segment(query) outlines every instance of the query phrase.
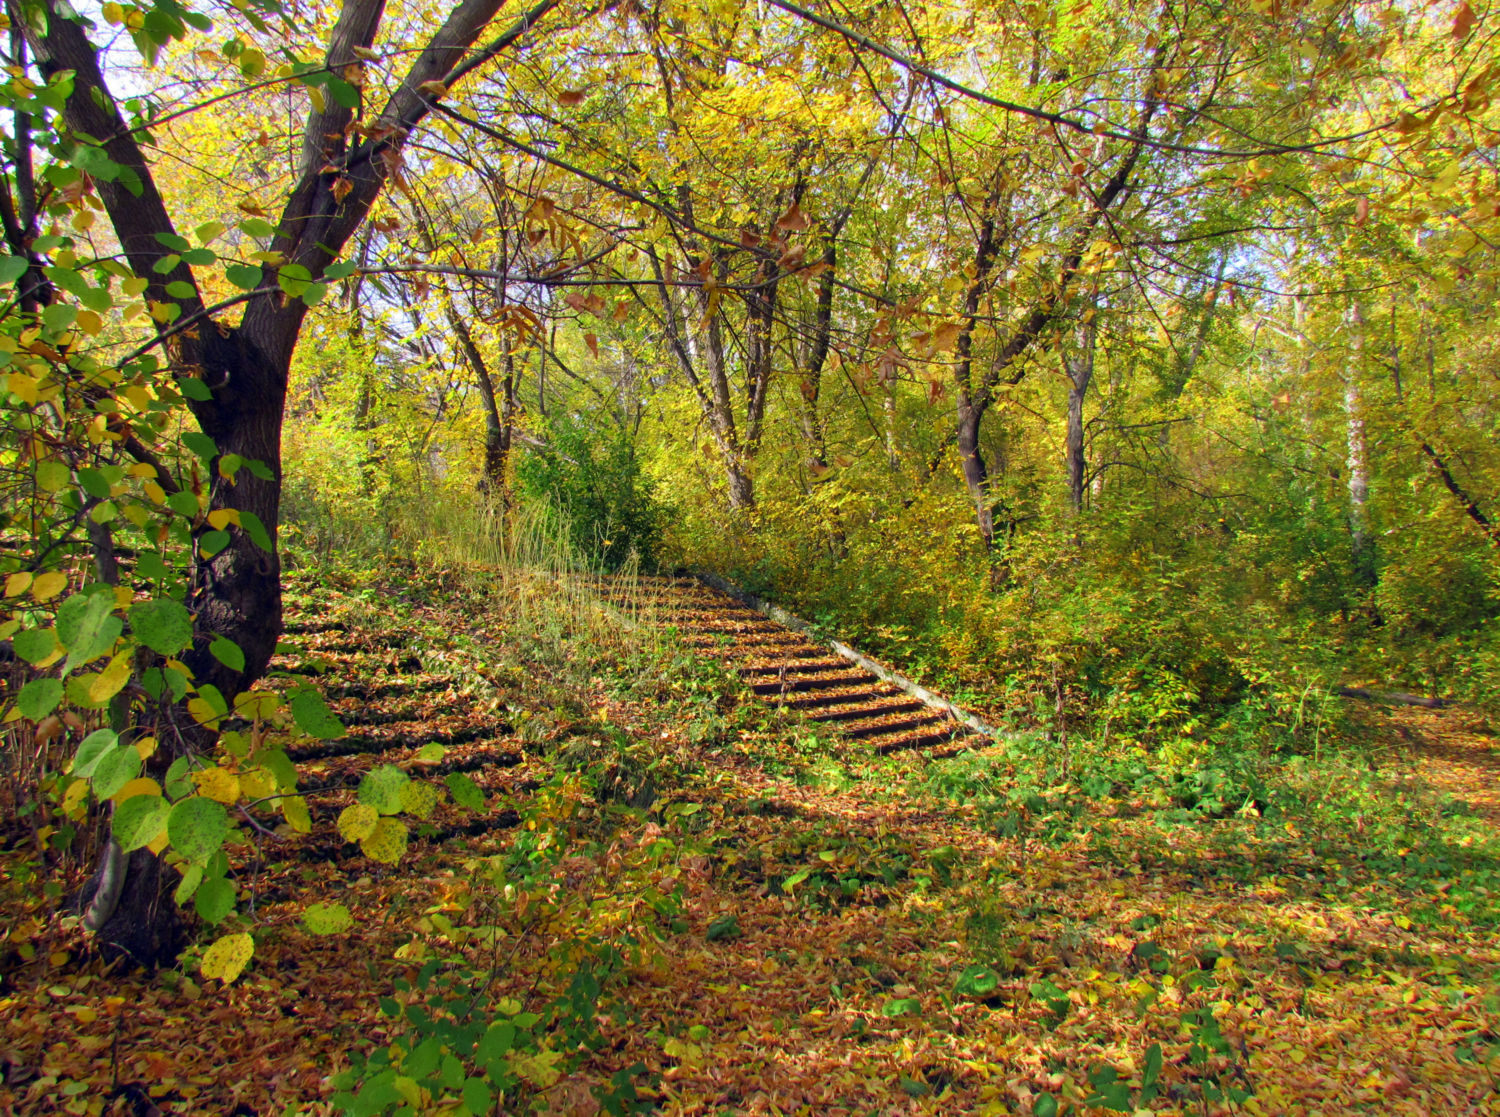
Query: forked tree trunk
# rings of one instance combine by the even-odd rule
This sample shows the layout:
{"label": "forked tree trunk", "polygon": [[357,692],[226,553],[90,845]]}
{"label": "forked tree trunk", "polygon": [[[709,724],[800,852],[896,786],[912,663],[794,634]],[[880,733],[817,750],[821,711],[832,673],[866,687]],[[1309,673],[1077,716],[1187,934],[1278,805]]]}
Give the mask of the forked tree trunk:
{"label": "forked tree trunk", "polygon": [[[63,14],[55,0],[43,0],[45,20],[25,19],[27,38],[44,78],[72,70],[75,84],[63,115],[72,131],[101,139],[106,156],[132,171],[139,192],[126,188],[124,177],[94,183],[132,270],[149,281],[145,297],[181,307],[178,321],[161,329],[175,374],[203,382],[213,399],[191,404],[195,417],[220,452],[211,466],[210,508],[235,508],[259,517],[273,546],[262,550],[245,530],[233,531],[228,547],[197,565],[187,604],[198,614],[198,640],[184,657],[199,685],[213,684],[229,699],[262,676],[282,629],[280,562],[276,544],[282,482],[280,443],[288,374],[308,304],[284,296],[268,266],[263,291],[249,300],[237,327],[210,317],[189,266],[180,262],[161,273],[155,267],[172,251],[156,236],[176,233],[150,168],[105,83],[98,53],[77,22]],[[459,0],[428,44],[416,54],[400,86],[384,107],[372,138],[349,148],[354,112],[330,98],[324,111],[309,114],[299,168],[270,249],[319,278],[362,224],[391,173],[399,173],[401,144],[432,108],[434,84],[445,89],[519,40],[559,0],[541,0],[484,49],[468,52],[500,8],[500,0]],[[130,856],[115,911],[100,929],[101,945],[148,965],[170,962],[179,948],[170,923],[176,909],[161,904],[161,862],[147,851]],[[363,66],[356,52],[370,49],[384,13],[384,0],[345,0],[329,41],[326,63],[335,73]],[[217,462],[230,453],[266,464],[272,479],[263,481],[242,468],[232,484],[218,474]],[[246,659],[243,672],[228,667],[206,651],[214,633],[238,643]],[[168,293],[167,284],[195,292],[186,298]]]}

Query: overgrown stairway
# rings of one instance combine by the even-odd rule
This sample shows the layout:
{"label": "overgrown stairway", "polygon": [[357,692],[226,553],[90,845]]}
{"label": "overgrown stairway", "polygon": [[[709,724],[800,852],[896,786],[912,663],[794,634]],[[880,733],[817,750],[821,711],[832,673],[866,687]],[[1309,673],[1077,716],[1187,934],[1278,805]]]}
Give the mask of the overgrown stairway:
{"label": "overgrown stairway", "polygon": [[644,577],[600,580],[600,592],[608,602],[637,611],[643,621],[676,628],[685,646],[732,666],[755,694],[768,703],[801,712],[808,720],[827,724],[849,738],[862,741],[879,753],[946,746],[974,733],[970,728],[821,644],[694,578]]}
{"label": "overgrown stairway", "polygon": [[[285,635],[271,666],[272,672],[308,677],[319,685],[347,732],[338,738],[291,748],[288,754],[299,769],[299,790],[308,798],[314,837],[303,858],[361,865],[358,845],[344,841],[333,826],[340,811],[356,801],[355,791],[367,771],[384,764],[396,764],[415,779],[439,782],[451,772],[463,772],[487,795],[499,794],[501,805],[525,796],[537,787],[531,762],[504,710],[486,699],[486,682],[446,662],[417,633],[384,616],[362,623],[348,614],[348,598],[331,607],[317,585],[287,580]],[[519,818],[512,808],[470,814],[444,802],[413,836],[413,840],[441,841],[515,826]],[[433,745],[441,746],[441,758],[433,758]]]}

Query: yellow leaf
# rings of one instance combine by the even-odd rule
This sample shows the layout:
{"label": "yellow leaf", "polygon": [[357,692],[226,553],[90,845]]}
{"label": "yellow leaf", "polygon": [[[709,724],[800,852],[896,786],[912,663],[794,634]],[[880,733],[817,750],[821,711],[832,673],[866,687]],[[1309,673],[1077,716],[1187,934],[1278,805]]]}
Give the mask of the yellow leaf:
{"label": "yellow leaf", "polygon": [[205,797],[226,804],[234,803],[240,796],[240,781],[237,775],[221,767],[216,766],[194,772],[192,778]]}
{"label": "yellow leaf", "polygon": [[379,818],[378,810],[373,806],[366,804],[356,804],[344,809],[341,813],[337,822],[337,829],[348,841],[360,842],[366,839],[375,831]]}
{"label": "yellow leaf", "polygon": [[161,504],[165,502],[166,498],[165,490],[155,481],[147,481],[142,485],[142,490],[146,496],[156,504]]}
{"label": "yellow leaf", "polygon": [[4,593],[7,597],[20,595],[25,592],[32,582],[34,575],[30,572],[19,572],[10,575],[6,580]]}
{"label": "yellow leaf", "polygon": [[79,329],[90,337],[96,336],[103,330],[103,321],[97,313],[87,310],[80,310],[75,323]]}
{"label": "yellow leaf", "polygon": [[426,819],[438,803],[441,794],[434,785],[416,780],[412,780],[402,785],[400,791],[401,809],[419,819]]}
{"label": "yellow leaf", "polygon": [[379,52],[363,47],[356,46],[351,48],[352,52],[356,57],[366,61],[378,61],[381,57]]}
{"label": "yellow leaf", "polygon": [[202,698],[195,697],[190,699],[187,704],[188,710],[198,724],[212,727],[216,727],[219,716],[218,712]]}
{"label": "yellow leaf", "polygon": [[133,664],[134,650],[127,650],[116,655],[101,673],[95,676],[90,685],[89,692],[90,701],[96,704],[103,703],[114,697],[128,682]]}
{"label": "yellow leaf", "polygon": [[13,372],[8,375],[7,384],[8,390],[17,396],[26,404],[33,405],[38,402],[38,382],[34,377],[18,372]]}
{"label": "yellow leaf", "polygon": [[223,530],[229,523],[240,527],[240,516],[237,509],[218,509],[210,512],[207,518],[210,525],[217,530]]}
{"label": "yellow leaf", "polygon": [[38,601],[45,601],[54,597],[68,585],[68,576],[64,573],[57,571],[51,571],[35,577],[30,587],[32,596]]}
{"label": "yellow leaf", "polygon": [[295,832],[305,834],[311,832],[311,821],[309,812],[304,798],[300,796],[286,796],[281,799],[280,804],[283,816],[288,826]]}
{"label": "yellow leaf", "polygon": [[111,0],[102,5],[101,13],[106,21],[113,26],[119,26],[124,23],[125,15],[122,5]]}
{"label": "yellow leaf", "polygon": [[147,844],[146,848],[152,853],[159,856],[167,847],[169,843],[169,835],[167,829],[163,828],[156,838]]}
{"label": "yellow leaf", "polygon": [[85,801],[89,788],[89,781],[84,779],[76,779],[68,787],[64,794],[62,805],[64,812],[69,814]]}
{"label": "yellow leaf", "polygon": [[446,85],[439,81],[434,80],[421,83],[418,87],[418,91],[428,97],[433,99],[443,97],[448,91]]}
{"label": "yellow leaf", "polygon": [[362,852],[371,859],[386,864],[397,864],[406,851],[408,835],[405,825],[395,818],[384,817],[378,819],[371,834],[360,842]]}
{"label": "yellow leaf", "polygon": [[260,800],[274,795],[277,789],[275,776],[264,768],[256,768],[249,771],[241,772],[239,776],[240,792],[249,800]]}
{"label": "yellow leaf", "polygon": [[143,277],[132,277],[122,282],[122,291],[129,297],[133,298],[142,294],[146,289],[148,285],[148,280]]}
{"label": "yellow leaf", "polygon": [[407,1076],[397,1076],[392,1083],[393,1088],[415,1111],[423,1108],[422,1090],[418,1083],[412,1078]]}
{"label": "yellow leaf", "polygon": [[219,978],[226,984],[232,983],[242,972],[254,953],[254,942],[249,934],[241,933],[226,936],[213,943],[206,952],[200,965],[200,975],[206,978]]}
{"label": "yellow leaf", "polygon": [[155,780],[144,777],[140,777],[127,782],[112,798],[114,802],[119,803],[134,797],[144,795],[160,797],[162,793],[161,787]]}
{"label": "yellow leaf", "polygon": [[134,746],[140,758],[144,761],[150,758],[155,752],[158,746],[158,740],[154,737],[149,736],[140,739],[135,742]]}

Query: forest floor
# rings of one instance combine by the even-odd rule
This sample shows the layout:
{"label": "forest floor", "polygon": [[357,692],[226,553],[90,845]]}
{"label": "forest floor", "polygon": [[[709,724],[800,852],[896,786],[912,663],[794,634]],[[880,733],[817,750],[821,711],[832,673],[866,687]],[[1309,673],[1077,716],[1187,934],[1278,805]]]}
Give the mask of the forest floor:
{"label": "forest floor", "polygon": [[[408,570],[391,575],[297,576],[289,587],[289,646],[277,669],[318,679],[350,733],[298,763],[314,833],[242,845],[233,871],[253,903],[237,920],[256,937],[255,960],[232,986],[197,976],[193,949],[178,969],[151,976],[104,971],[68,915],[40,896],[34,847],[18,843],[0,861],[6,952],[0,960],[0,1112],[327,1114],[352,1056],[390,1045],[400,1031],[388,1014],[425,959],[476,966],[461,927],[485,922],[504,955],[491,993],[525,1009],[565,992],[578,941],[611,947],[588,1044],[550,1053],[503,1110],[590,1115],[610,1105],[671,1114],[1048,1114],[1078,1112],[1500,1114],[1500,873],[1496,869],[1497,756],[1484,724],[1458,711],[1399,711],[1315,758],[1265,761],[1247,792],[1207,765],[1169,773],[1025,736],[950,756],[898,751],[886,756],[756,701],[729,671],[663,635],[595,627],[516,612],[487,578]],[[420,776],[432,742],[491,797],[477,820],[437,811],[396,868],[373,864],[333,829],[364,771],[393,762]],[[347,904],[355,925],[341,934],[311,935],[300,917],[309,903]],[[551,875],[518,889],[487,870],[524,853]],[[76,887],[83,869],[68,860],[49,869]]]}

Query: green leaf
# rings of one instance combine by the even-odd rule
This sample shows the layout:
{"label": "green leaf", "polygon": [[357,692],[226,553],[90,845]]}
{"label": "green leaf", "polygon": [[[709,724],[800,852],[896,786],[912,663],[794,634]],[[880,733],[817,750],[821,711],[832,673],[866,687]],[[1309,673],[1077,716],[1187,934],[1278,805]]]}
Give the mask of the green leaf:
{"label": "green leaf", "polygon": [[192,284],[185,281],[177,280],[167,284],[166,293],[175,298],[182,299],[192,298],[197,294],[196,289]]}
{"label": "green leaf", "polygon": [[472,811],[482,811],[486,805],[486,798],[484,792],[469,776],[458,772],[448,773],[444,781],[455,802],[460,806]]}
{"label": "green leaf", "polygon": [[1038,1094],[1032,1103],[1032,1111],[1035,1117],[1056,1117],[1059,1112],[1058,1100],[1048,1092],[1043,1091]]}
{"label": "green leaf", "polygon": [[190,265],[198,267],[205,267],[214,264],[218,258],[212,250],[200,247],[183,252],[183,260]]}
{"label": "green leaf", "polygon": [[228,532],[220,530],[211,530],[201,536],[199,542],[199,548],[202,555],[207,558],[211,557],[219,553],[229,546],[231,538]]}
{"label": "green leaf", "polygon": [[86,467],[78,470],[78,478],[80,486],[88,495],[100,499],[107,499],[110,495],[111,484],[98,469]]}
{"label": "green leaf", "polygon": [[307,286],[302,295],[303,300],[309,307],[317,305],[328,292],[328,284],[320,282],[315,282]]}
{"label": "green leaf", "polygon": [[193,760],[186,756],[180,756],[172,762],[167,771],[164,782],[164,789],[167,796],[174,800],[193,794],[196,788],[190,777],[193,766]]}
{"label": "green leaf", "polygon": [[63,692],[63,684],[59,679],[44,678],[31,681],[24,685],[18,695],[17,706],[22,716],[33,721],[39,721],[53,711],[61,700]]}
{"label": "green leaf", "polygon": [[208,461],[218,454],[218,448],[214,440],[209,436],[199,431],[189,431],[181,434],[181,442],[199,458]]}
{"label": "green leaf", "polygon": [[731,913],[717,919],[710,923],[706,931],[706,941],[713,942],[736,938],[742,934],[736,915]]}
{"label": "green leaf", "polygon": [[180,906],[194,895],[204,879],[204,867],[197,864],[190,864],[174,893],[174,902]]}
{"label": "green leaf", "polygon": [[307,290],[311,280],[311,274],[304,266],[296,264],[286,264],[279,269],[277,277],[278,284],[287,295],[293,298],[300,297]]}
{"label": "green leaf", "polygon": [[512,1023],[507,1022],[492,1025],[485,1032],[479,1043],[476,1055],[476,1060],[484,1065],[501,1059],[512,1050],[516,1036],[516,1028]]}
{"label": "green leaf", "polygon": [[189,377],[182,377],[177,380],[177,386],[187,398],[201,402],[210,402],[213,398],[212,392],[200,379]]}
{"label": "green leaf", "polygon": [[243,672],[245,668],[245,656],[238,644],[224,637],[220,636],[211,642],[209,646],[210,653],[222,664],[237,672]]}
{"label": "green leaf", "polygon": [[153,235],[159,243],[175,252],[185,252],[193,246],[187,239],[172,233],[159,232]]}
{"label": "green leaf", "polygon": [[1147,1088],[1154,1086],[1158,1080],[1163,1066],[1163,1056],[1161,1047],[1159,1043],[1153,1043],[1147,1051],[1143,1070],[1142,1087]]}
{"label": "green leaf", "polygon": [[189,861],[203,864],[219,849],[228,833],[229,823],[227,811],[221,803],[199,796],[183,799],[173,807],[168,824],[168,836],[172,848]]}
{"label": "green leaf", "polygon": [[114,731],[107,729],[99,729],[90,734],[82,741],[70,767],[70,771],[74,776],[87,779],[92,775],[101,758],[117,745],[118,736]]}
{"label": "green leaf", "polygon": [[0,258],[0,283],[9,284],[17,281],[25,274],[30,264],[24,257],[10,256]]}
{"label": "green leaf", "polygon": [[304,910],[302,922],[308,932],[315,935],[325,935],[341,933],[349,929],[353,922],[351,913],[345,905],[333,903],[317,903],[309,906]]}
{"label": "green leaf", "polygon": [[250,217],[240,223],[239,228],[248,235],[259,238],[268,238],[275,235],[275,228],[262,218]]}
{"label": "green leaf", "polygon": [[38,487],[46,492],[57,492],[67,485],[71,478],[71,471],[65,463],[54,460],[38,462],[36,469],[36,482]]}
{"label": "green leaf", "polygon": [[53,303],[42,310],[42,320],[50,329],[60,331],[71,327],[77,319],[77,308],[70,305],[59,303]]}
{"label": "green leaf", "polygon": [[12,646],[16,655],[26,662],[34,665],[40,663],[56,651],[58,644],[55,631],[50,628],[29,630],[16,634],[12,640]]}
{"label": "green leaf", "polygon": [[[261,520],[253,513],[241,510],[240,514],[241,528],[249,537],[254,545],[269,554],[273,551],[272,541]],[[256,476],[260,476],[253,467],[261,463],[255,462],[247,462],[246,464]],[[261,479],[270,480],[274,478],[268,476]]]}
{"label": "green leaf", "polygon": [[359,92],[353,85],[335,76],[330,75],[326,86],[336,102],[345,109],[356,109],[359,104]]}
{"label": "green leaf", "polygon": [[968,966],[960,975],[955,985],[955,993],[960,996],[971,997],[981,997],[989,995],[998,987],[1000,979],[998,973],[988,966]]}
{"label": "green leaf", "polygon": [[97,288],[87,288],[79,294],[80,301],[89,309],[101,314],[106,313],[114,306],[114,300],[108,289],[101,287]]}
{"label": "green leaf", "polygon": [[374,769],[365,775],[358,788],[359,802],[373,807],[382,815],[397,814],[402,808],[402,792],[409,779],[406,773],[393,765],[384,765]]}
{"label": "green leaf", "polygon": [[229,705],[217,687],[211,684],[206,684],[198,688],[198,694],[215,712],[219,716],[226,716],[229,712]]}
{"label": "green leaf", "polygon": [[468,1077],[463,1084],[462,1093],[463,1106],[472,1114],[485,1114],[490,1112],[493,1107],[493,1095],[488,1085],[482,1078]]}
{"label": "green leaf", "polygon": [[128,615],[135,637],[152,650],[166,656],[177,656],[191,645],[193,636],[192,618],[185,606],[174,600],[158,599],[133,605]]}
{"label": "green leaf", "polygon": [[169,495],[167,499],[167,505],[177,514],[189,519],[195,518],[200,510],[199,499],[191,492],[184,489]]}
{"label": "green leaf", "polygon": [[133,746],[118,746],[102,754],[94,768],[92,778],[93,791],[100,800],[108,799],[141,773],[142,759]]}
{"label": "green leaf", "polygon": [[170,812],[170,804],[160,795],[135,795],[116,806],[111,824],[113,836],[124,852],[129,852],[147,845],[157,837],[166,826]]}
{"label": "green leaf", "polygon": [[882,1007],[882,1016],[893,1018],[910,1014],[919,1014],[921,1008],[920,1001],[915,998],[897,998],[889,1001]]}
{"label": "green leaf", "polygon": [[295,789],[297,781],[297,774],[295,766],[287,756],[284,750],[277,748],[261,750],[257,755],[258,762],[276,778],[278,788],[283,791],[291,791]]}
{"label": "green leaf", "polygon": [[[123,621],[113,615],[114,598],[112,593],[91,595],[78,625],[74,639],[67,641],[70,652],[63,669],[63,675],[70,673],[74,667],[84,664],[108,652],[123,631]],[[60,611],[59,624],[61,630],[62,620]]]}
{"label": "green leaf", "polygon": [[289,700],[295,724],[310,736],[322,739],[333,739],[344,735],[345,727],[331,712],[321,694],[314,689],[304,688],[293,694]]}
{"label": "green leaf", "polygon": [[235,264],[225,267],[226,278],[234,285],[243,290],[254,290],[261,286],[265,274],[261,267],[251,265]]}
{"label": "green leaf", "polygon": [[233,882],[223,876],[213,879],[203,881],[194,895],[194,907],[198,915],[210,924],[217,924],[234,911],[236,900],[236,890]]}

